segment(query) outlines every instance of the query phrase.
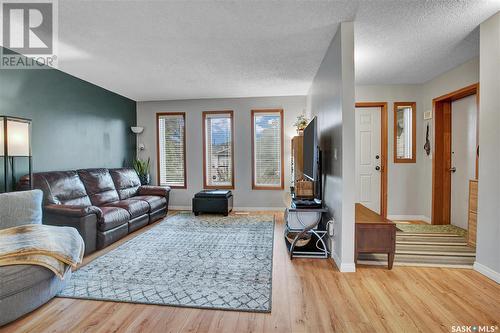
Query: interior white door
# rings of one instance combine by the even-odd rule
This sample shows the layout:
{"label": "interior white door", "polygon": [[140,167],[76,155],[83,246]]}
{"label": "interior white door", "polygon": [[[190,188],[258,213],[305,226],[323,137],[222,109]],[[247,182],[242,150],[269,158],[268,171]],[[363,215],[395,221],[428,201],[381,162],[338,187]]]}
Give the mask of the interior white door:
{"label": "interior white door", "polygon": [[366,207],[380,214],[381,164],[381,110],[378,106],[368,108],[356,108],[355,115],[355,129],[356,133],[355,138],[355,163],[356,185],[356,201],[362,204]]}
{"label": "interior white door", "polygon": [[476,148],[476,131],[477,113],[476,96],[474,95],[452,102],[452,166],[456,171],[451,173],[451,224],[455,225],[464,229],[468,229],[468,204],[469,180],[475,178]]}

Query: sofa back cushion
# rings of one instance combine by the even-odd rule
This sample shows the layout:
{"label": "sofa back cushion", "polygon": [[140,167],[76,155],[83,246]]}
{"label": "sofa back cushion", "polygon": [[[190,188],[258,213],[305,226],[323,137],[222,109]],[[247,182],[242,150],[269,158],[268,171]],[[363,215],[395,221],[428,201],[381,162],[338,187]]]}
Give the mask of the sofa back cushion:
{"label": "sofa back cushion", "polygon": [[86,191],[85,187],[76,171],[57,171],[53,172],[46,172],[33,174],[33,187],[42,190],[44,194],[44,204],[57,204],[70,205],[89,206],[91,203]]}
{"label": "sofa back cushion", "polygon": [[101,206],[108,203],[118,201],[119,197],[108,169],[101,168],[97,169],[84,169],[78,170],[78,174],[80,178],[84,185],[89,197],[92,204],[96,206]]}
{"label": "sofa back cushion", "polygon": [[135,170],[130,168],[119,168],[115,169],[110,169],[109,171],[113,180],[115,187],[118,192],[120,199],[124,200],[137,195],[138,188],[141,185],[140,180]]}
{"label": "sofa back cushion", "polygon": [[31,190],[28,191],[5,193],[0,194],[0,230],[21,225],[34,224],[42,224],[42,204],[43,192],[39,190]]}

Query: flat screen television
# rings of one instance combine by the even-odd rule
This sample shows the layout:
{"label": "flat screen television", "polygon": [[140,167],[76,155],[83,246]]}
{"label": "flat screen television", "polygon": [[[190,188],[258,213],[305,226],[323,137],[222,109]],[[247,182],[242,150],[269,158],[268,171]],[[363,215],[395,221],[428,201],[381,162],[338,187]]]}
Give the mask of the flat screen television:
{"label": "flat screen television", "polygon": [[303,137],[303,172],[305,177],[312,181],[317,181],[318,175],[318,156],[319,152],[318,150],[317,127],[317,120],[315,116],[304,130]]}

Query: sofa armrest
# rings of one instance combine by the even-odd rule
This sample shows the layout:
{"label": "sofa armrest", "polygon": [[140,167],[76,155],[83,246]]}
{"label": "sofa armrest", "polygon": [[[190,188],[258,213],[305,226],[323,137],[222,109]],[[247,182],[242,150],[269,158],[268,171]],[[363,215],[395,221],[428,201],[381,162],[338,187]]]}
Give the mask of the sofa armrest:
{"label": "sofa armrest", "polygon": [[138,191],[138,195],[145,195],[162,196],[168,198],[170,190],[170,187],[166,186],[159,186],[143,185],[139,187]]}
{"label": "sofa armrest", "polygon": [[95,214],[98,220],[102,217],[102,213],[101,209],[95,206],[85,206],[65,205],[61,205],[52,204],[44,206],[44,211],[48,213],[53,214],[71,217],[84,217],[88,215]]}
{"label": "sofa armrest", "polygon": [[84,240],[85,246],[85,256],[97,250],[97,225],[98,221],[102,216],[102,212],[98,207],[92,206],[53,205],[44,205],[43,224],[58,226],[68,226],[76,228]]}

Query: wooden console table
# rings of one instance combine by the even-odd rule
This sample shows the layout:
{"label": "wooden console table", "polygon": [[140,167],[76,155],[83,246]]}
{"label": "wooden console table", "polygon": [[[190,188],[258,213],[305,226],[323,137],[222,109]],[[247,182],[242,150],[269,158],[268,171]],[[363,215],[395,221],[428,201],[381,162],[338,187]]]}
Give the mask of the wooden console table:
{"label": "wooden console table", "polygon": [[396,227],[394,223],[362,205],[363,204],[356,203],[355,212],[355,262],[357,262],[360,253],[387,253],[388,257],[388,269],[392,269],[395,253],[396,231]]}

